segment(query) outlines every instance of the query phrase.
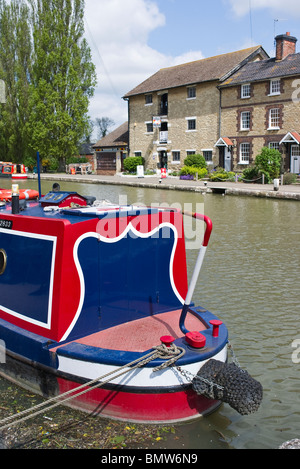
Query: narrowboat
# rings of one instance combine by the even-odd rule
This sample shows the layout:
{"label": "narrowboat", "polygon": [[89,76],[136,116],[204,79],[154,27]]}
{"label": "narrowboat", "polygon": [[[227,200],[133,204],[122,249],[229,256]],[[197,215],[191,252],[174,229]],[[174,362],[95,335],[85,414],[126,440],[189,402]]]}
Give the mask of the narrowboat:
{"label": "narrowboat", "polygon": [[[12,201],[0,209],[0,338],[5,347],[5,358],[0,365],[0,372],[2,376],[47,398],[71,395],[66,405],[108,418],[135,422],[166,423],[192,420],[215,410],[222,402],[221,394],[210,394],[218,375],[212,376],[210,364],[219,364],[223,369],[227,362],[228,332],[225,324],[203,306],[193,304],[192,298],[212,229],[212,221],[202,214],[188,214],[198,219],[204,234],[191,281],[188,282],[186,249],[184,235],[183,211],[165,208],[115,204],[59,190],[50,192],[35,201],[27,201],[20,211]],[[208,382],[207,392],[198,388]],[[222,388],[216,384],[216,391]]]}
{"label": "narrowboat", "polygon": [[13,178],[11,179],[16,180],[27,179],[27,173],[24,164],[17,164],[9,162],[0,162],[0,177]]}

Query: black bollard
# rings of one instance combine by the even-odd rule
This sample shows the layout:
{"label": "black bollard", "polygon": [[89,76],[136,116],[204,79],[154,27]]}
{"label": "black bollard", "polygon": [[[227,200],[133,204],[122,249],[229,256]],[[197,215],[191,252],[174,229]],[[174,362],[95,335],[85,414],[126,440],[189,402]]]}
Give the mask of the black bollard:
{"label": "black bollard", "polygon": [[20,212],[19,195],[19,187],[17,184],[13,184],[12,187],[12,199],[11,197],[12,203],[12,214],[17,214]]}

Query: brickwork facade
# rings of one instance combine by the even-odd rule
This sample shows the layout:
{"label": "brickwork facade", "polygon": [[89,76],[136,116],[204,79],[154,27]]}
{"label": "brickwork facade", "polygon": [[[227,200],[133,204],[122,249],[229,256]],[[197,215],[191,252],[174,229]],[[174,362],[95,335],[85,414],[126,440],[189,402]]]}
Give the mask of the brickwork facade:
{"label": "brickwork facade", "polygon": [[[256,156],[261,150],[263,146],[278,148],[284,158],[284,169],[289,170],[288,148],[281,142],[285,135],[292,130],[300,129],[300,113],[299,102],[293,99],[296,84],[295,77],[290,78],[282,78],[278,84],[278,92],[272,94],[270,91],[272,85],[271,80],[269,80],[251,84],[251,95],[247,98],[241,98],[241,85],[222,89],[221,120],[221,132],[232,140],[234,144],[232,151],[232,170],[242,170],[246,164],[252,164]],[[241,160],[241,143],[249,143],[249,160]],[[246,116],[248,112],[249,124],[248,128],[243,125],[242,116]]]}

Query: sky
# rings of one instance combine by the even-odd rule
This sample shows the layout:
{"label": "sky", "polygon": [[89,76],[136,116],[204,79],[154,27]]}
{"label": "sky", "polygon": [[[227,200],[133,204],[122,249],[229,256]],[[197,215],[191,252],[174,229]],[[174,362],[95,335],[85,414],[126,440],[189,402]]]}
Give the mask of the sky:
{"label": "sky", "polygon": [[[160,69],[171,66],[242,49],[260,44],[270,56],[274,56],[274,36],[288,32],[299,39],[297,49],[300,53],[300,0],[190,0],[186,2],[179,0],[85,0],[85,34],[92,52],[92,60],[96,67],[97,81],[94,96],[90,101],[89,113],[92,120],[104,117],[110,118],[114,123],[110,131],[122,124],[128,119],[127,102],[122,99],[125,94]],[[95,130],[92,139],[97,140],[97,135]]]}

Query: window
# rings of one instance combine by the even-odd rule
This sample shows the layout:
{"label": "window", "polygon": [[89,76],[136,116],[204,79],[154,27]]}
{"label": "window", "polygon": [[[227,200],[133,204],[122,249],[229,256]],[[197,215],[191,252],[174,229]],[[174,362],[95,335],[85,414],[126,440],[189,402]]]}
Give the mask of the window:
{"label": "window", "polygon": [[250,143],[241,143],[240,146],[240,159],[239,164],[249,164],[250,158]]}
{"label": "window", "polygon": [[281,91],[281,84],[280,79],[270,80],[270,95],[279,95]]}
{"label": "window", "polygon": [[172,151],[172,158],[173,162],[178,163],[180,163],[180,151]]}
{"label": "window", "polygon": [[245,85],[241,85],[241,97],[242,99],[246,98],[250,98],[251,96],[251,85],[249,84],[243,84]]}
{"label": "window", "polygon": [[187,99],[195,99],[196,97],[196,87],[194,86],[192,87],[188,87],[187,90]]}
{"label": "window", "polygon": [[280,109],[278,108],[274,108],[269,110],[269,129],[279,129],[280,119]]}
{"label": "window", "polygon": [[153,104],[152,98],[152,94],[147,94],[149,95],[145,95],[145,105],[149,105]]}
{"label": "window", "polygon": [[140,151],[135,151],[134,154],[135,157],[141,157],[142,156],[142,152]]}
{"label": "window", "polygon": [[212,162],[212,150],[202,150],[203,154],[203,156],[205,159],[205,161],[209,163]]}
{"label": "window", "polygon": [[187,131],[192,131],[196,130],[196,118],[186,118],[187,122]]}
{"label": "window", "polygon": [[241,122],[240,129],[243,130],[250,130],[250,118],[251,116],[250,111],[244,111],[246,112],[241,112]]}
{"label": "window", "polygon": [[164,93],[166,94],[161,95],[160,106],[160,115],[168,115],[168,93]]}
{"label": "window", "polygon": [[149,133],[153,133],[153,122],[146,122],[146,132]]}
{"label": "window", "polygon": [[272,149],[280,151],[279,150],[279,142],[269,142],[269,149]]}

